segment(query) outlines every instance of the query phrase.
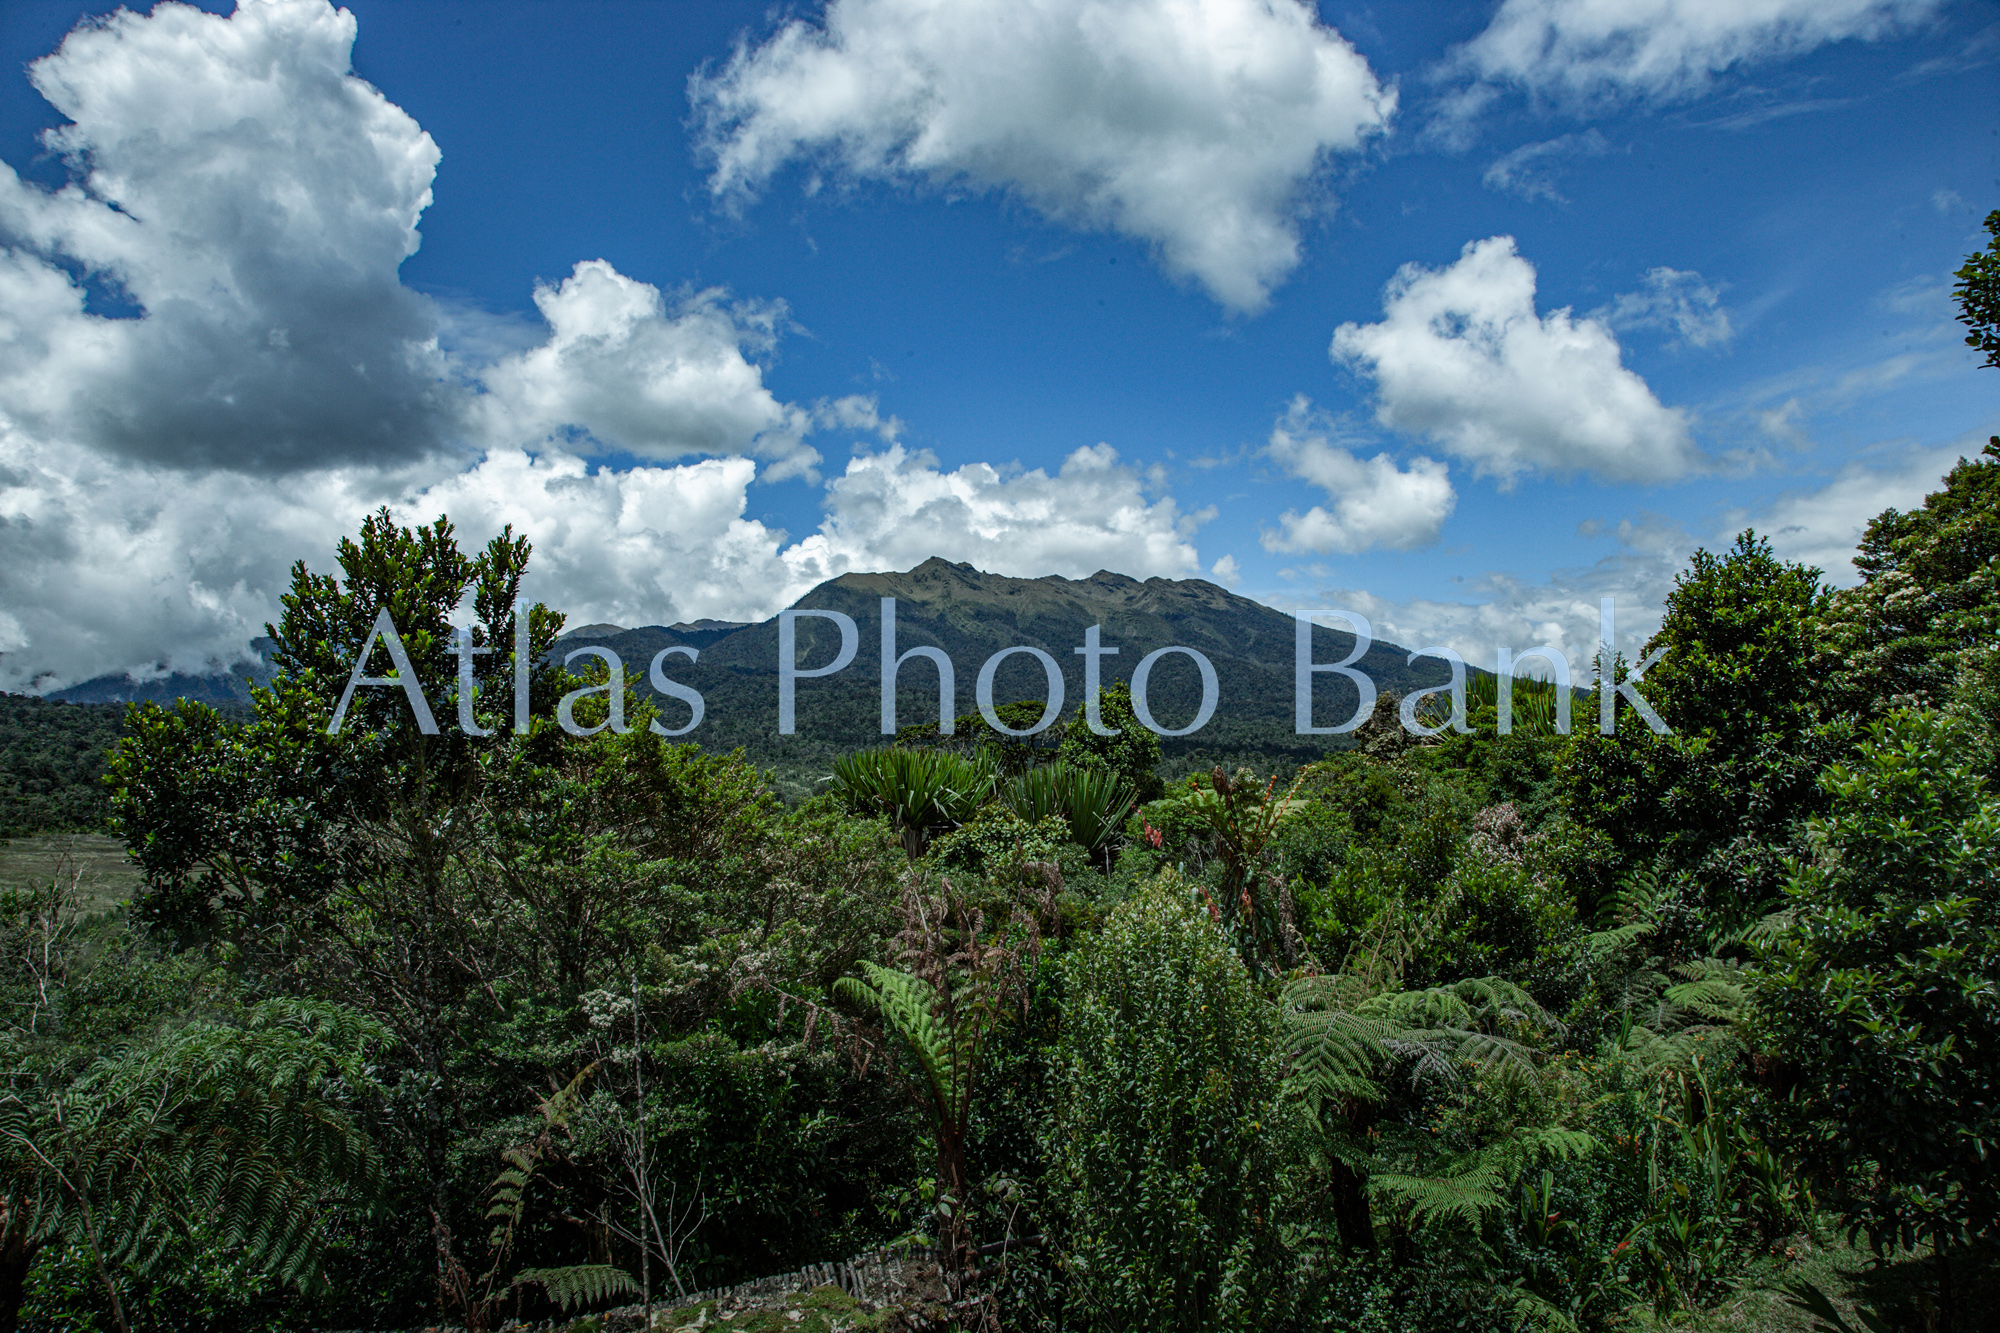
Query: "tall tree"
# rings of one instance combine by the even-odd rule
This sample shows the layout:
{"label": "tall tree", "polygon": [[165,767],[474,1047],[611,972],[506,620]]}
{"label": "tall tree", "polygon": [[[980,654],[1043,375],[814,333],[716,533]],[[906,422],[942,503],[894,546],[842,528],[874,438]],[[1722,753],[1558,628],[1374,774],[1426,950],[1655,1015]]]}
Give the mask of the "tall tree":
{"label": "tall tree", "polygon": [[2000,438],[1994,439],[1977,459],[1961,459],[1919,509],[1887,509],[1870,521],[1855,561],[1863,582],[1834,596],[1829,610],[1828,661],[1840,705],[1863,717],[1877,717],[1897,706],[1939,707],[1950,697],[1969,655],[1991,642],[2000,625]]}
{"label": "tall tree", "polygon": [[1564,751],[1559,770],[1566,808],[1586,836],[1573,855],[1573,877],[1591,895],[1605,902],[1619,880],[1659,862],[1667,877],[1682,876],[1687,907],[1729,925],[1779,893],[1787,851],[1802,848],[1803,820],[1822,807],[1815,774],[1841,743],[1843,732],[1825,725],[1824,691],[1812,665],[1830,596],[1817,569],[1779,559],[1766,540],[1746,530],[1724,554],[1698,551],[1668,597],[1662,628],[1644,647],[1666,653],[1644,678],[1644,693],[1673,731],[1669,736],[1622,724],[1612,738],[1581,729]]}
{"label": "tall tree", "polygon": [[[449,520],[403,529],[383,510],[338,546],[339,576],[316,574],[299,561],[278,623],[268,626],[278,671],[269,688],[253,691],[253,720],[237,728],[200,703],[135,707],[112,771],[115,817],[146,878],[134,910],[169,939],[219,938],[261,988],[313,995],[333,978],[393,1034],[409,1079],[402,1128],[423,1162],[435,1209],[446,1213],[451,1128],[461,1068],[481,1054],[465,1016],[494,1004],[486,963],[501,919],[479,902],[490,884],[466,869],[478,846],[480,823],[467,815],[492,774],[550,759],[562,741],[545,717],[568,677],[545,662],[562,618],[539,605],[529,608],[529,660],[512,661],[517,600],[531,549],[507,531],[474,555],[461,551]],[[527,670],[538,725],[528,737],[512,734],[511,686],[517,669]],[[477,620],[470,644],[491,650],[459,672],[452,618],[463,607]],[[427,733],[402,683],[405,663],[439,728]],[[404,657],[396,665],[375,627],[384,612],[398,633]],[[356,673],[393,682],[352,691],[337,733],[328,731]],[[468,678],[477,693],[466,700],[478,736],[461,729],[457,694]]]}
{"label": "tall tree", "polygon": [[1897,712],[1875,727],[1853,762],[1831,766],[1823,779],[1832,807],[1813,827],[1813,855],[1797,867],[1787,888],[1791,917],[1752,976],[1749,1036],[1785,1092],[1767,1101],[1764,1114],[1782,1143],[1821,1178],[1824,1199],[1877,1245],[1991,1246],[2000,1241],[2000,1175],[1992,1158],[2000,1133],[2000,805],[1965,762],[1964,736],[1952,722],[1936,714]]}

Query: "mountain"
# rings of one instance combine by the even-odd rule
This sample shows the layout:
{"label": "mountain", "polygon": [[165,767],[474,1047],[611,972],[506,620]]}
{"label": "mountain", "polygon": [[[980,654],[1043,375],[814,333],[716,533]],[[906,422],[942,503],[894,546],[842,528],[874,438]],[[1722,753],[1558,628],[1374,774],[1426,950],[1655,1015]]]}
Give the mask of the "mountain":
{"label": "mountain", "polygon": [[[898,655],[923,644],[944,649],[954,665],[956,716],[973,712],[975,679],[990,656],[1017,645],[1039,648],[1056,660],[1064,679],[1065,715],[1074,713],[1083,693],[1083,659],[1075,653],[1090,625],[1101,626],[1101,643],[1120,652],[1102,659],[1102,684],[1128,680],[1144,655],[1174,645],[1201,651],[1215,666],[1219,698],[1212,720],[1192,736],[1166,739],[1168,755],[1223,753],[1299,760],[1323,754],[1344,741],[1294,734],[1294,618],[1203,580],[1137,579],[1103,570],[1085,579],[1005,577],[935,558],[906,573],[848,573],[810,590],[793,608],[841,612],[853,619],[859,635],[855,659],[838,675],[796,681],[796,735],[778,735],[778,621],[715,629],[704,644],[685,626],[620,629],[595,625],[565,636],[559,647],[606,646],[642,679],[657,652],[679,644],[697,649],[697,661],[678,654],[662,663],[668,677],[704,695],[705,720],[687,736],[714,748],[742,745],[763,762],[815,760],[861,745],[879,744],[881,598],[896,597]],[[1202,697],[1197,668],[1186,655],[1169,653],[1151,671],[1147,697],[1159,725],[1171,728],[1189,723]],[[1359,663],[1385,695],[1445,683],[1449,668],[1431,658],[1411,667],[1405,649],[1376,643]],[[898,676],[898,724],[938,721],[938,675],[930,661],[911,660]],[[995,673],[995,703],[1046,698],[1045,670],[1028,654],[1014,654]],[[840,631],[826,619],[803,616],[796,621],[798,660],[809,668],[830,662],[839,649]],[[1332,672],[1315,675],[1316,722],[1326,726],[1352,715],[1356,687]],[[1314,661],[1338,662],[1353,648],[1352,634],[1315,626]],[[689,706],[654,694],[666,726],[685,724]]]}
{"label": "mountain", "polygon": [[126,672],[102,675],[44,696],[51,700],[80,704],[120,703],[150,701],[164,704],[183,697],[213,704],[248,703],[251,685],[267,683],[275,673],[268,656],[276,647],[274,640],[260,636],[250,644],[257,657],[237,662],[220,671],[206,674],[171,672],[141,680]]}
{"label": "mountain", "polygon": [[[686,738],[715,749],[744,747],[757,761],[795,774],[822,770],[832,755],[883,741],[880,725],[881,598],[897,599],[897,651],[928,645],[945,650],[955,667],[954,717],[975,712],[975,680],[990,656],[1020,645],[1040,649],[1056,661],[1064,681],[1064,718],[1075,715],[1083,695],[1084,660],[1075,653],[1090,626],[1101,626],[1101,644],[1120,651],[1100,659],[1102,685],[1128,681],[1146,653],[1175,645],[1200,651],[1215,667],[1218,699],[1212,719],[1193,735],[1164,740],[1170,769],[1214,760],[1290,765],[1347,745],[1346,737],[1294,734],[1295,622],[1291,616],[1203,580],[1137,579],[1103,570],[1084,579],[1006,577],[933,557],[909,572],[847,574],[816,586],[793,609],[836,611],[851,617],[859,635],[854,660],[838,675],[796,681],[796,734],[778,735],[778,622],[698,621],[667,626],[586,625],[563,636],[553,655],[559,659],[580,646],[608,647],[643,683],[655,655],[672,646],[694,650],[664,660],[667,677],[703,694],[705,718]],[[249,682],[269,680],[269,639],[259,639],[257,659],[211,675],[102,676],[49,696],[72,702],[164,701],[183,696],[222,704],[248,699]],[[1185,654],[1166,654],[1151,671],[1147,694],[1156,721],[1168,728],[1188,725],[1201,701],[1198,669]],[[1384,695],[1443,684],[1449,669],[1433,658],[1410,666],[1406,649],[1377,643],[1359,663]],[[938,674],[932,662],[915,658],[898,675],[898,723],[904,726],[938,721]],[[996,704],[1046,698],[1045,672],[1033,657],[1019,652],[997,668],[993,691]],[[796,622],[798,660],[809,669],[828,663],[839,649],[839,631],[826,619],[801,616]],[[1355,686],[1333,672],[1315,675],[1315,721],[1327,726],[1353,714]],[[1351,633],[1316,626],[1313,660],[1337,663],[1353,648]],[[689,706],[642,685],[668,727],[686,724]]]}

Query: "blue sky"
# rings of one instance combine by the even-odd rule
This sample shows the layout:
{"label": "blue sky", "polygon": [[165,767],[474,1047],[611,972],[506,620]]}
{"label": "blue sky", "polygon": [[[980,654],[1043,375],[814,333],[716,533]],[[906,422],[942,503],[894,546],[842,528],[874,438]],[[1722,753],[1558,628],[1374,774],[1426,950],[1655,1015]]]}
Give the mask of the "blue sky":
{"label": "blue sky", "polygon": [[1315,9],[1285,0],[850,1],[821,5],[274,3],[159,9],[89,25],[107,7],[15,2],[0,25],[0,687],[50,689],[100,672],[226,662],[273,612],[292,559],[327,565],[333,540],[381,502],[412,519],[447,510],[473,538],[510,521],[536,541],[541,594],[585,620],[759,619],[842,570],[908,568],[933,553],[1010,574],[1205,576],[1276,605],[1361,608],[1385,638],[1488,656],[1496,639],[1587,649],[1599,596],[1618,597],[1627,635],[1643,634],[1687,554],[1751,524],[1840,582],[1861,524],[1887,504],[1911,505],[2000,425],[2000,379],[1958,342],[1949,277],[2000,200],[2000,9],[1967,0],[1541,0]]}

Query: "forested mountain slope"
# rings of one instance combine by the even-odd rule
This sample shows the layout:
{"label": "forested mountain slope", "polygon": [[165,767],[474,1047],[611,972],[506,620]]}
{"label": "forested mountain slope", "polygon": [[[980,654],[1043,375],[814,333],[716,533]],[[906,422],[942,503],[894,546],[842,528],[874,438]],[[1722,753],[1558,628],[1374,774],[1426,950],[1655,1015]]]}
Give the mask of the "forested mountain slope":
{"label": "forested mountain slope", "polygon": [[[859,632],[856,658],[836,676],[796,682],[797,734],[778,736],[779,632],[777,620],[734,628],[644,627],[612,631],[601,625],[565,635],[560,651],[596,643],[610,648],[643,679],[655,653],[677,643],[698,649],[696,662],[676,654],[662,663],[668,677],[704,694],[705,718],[686,738],[716,749],[743,745],[762,762],[825,756],[879,741],[881,598],[895,597],[897,654],[923,644],[942,648],[952,659],[956,680],[954,716],[974,712],[974,682],[988,657],[1019,644],[1047,652],[1062,670],[1067,714],[1083,695],[1084,663],[1076,653],[1090,625],[1101,626],[1101,642],[1120,651],[1100,660],[1103,685],[1128,681],[1146,654],[1172,645],[1196,649],[1213,663],[1220,692],[1214,717],[1199,733],[1166,742],[1169,757],[1208,752],[1306,761],[1348,744],[1332,737],[1296,735],[1294,720],[1295,621],[1291,616],[1202,580],[1136,579],[1104,570],[1086,579],[1006,577],[934,558],[907,572],[846,574],[813,588],[794,608],[834,611],[850,616]],[[1169,730],[1189,724],[1201,702],[1199,668],[1184,654],[1168,654],[1151,671],[1148,696],[1155,718]],[[1450,669],[1436,658],[1409,663],[1407,649],[1376,642],[1358,664],[1386,695],[1447,682]],[[939,677],[930,661],[912,660],[898,676],[898,724],[937,722]],[[995,703],[1047,697],[1045,669],[1028,654],[1014,654],[995,673]],[[840,648],[839,628],[821,617],[800,617],[796,623],[797,663],[808,670],[831,662]],[[1353,715],[1356,687],[1334,673],[1315,676],[1315,725],[1336,725]],[[1321,625],[1314,630],[1315,662],[1339,662],[1353,647],[1353,634]],[[665,726],[684,726],[687,705],[661,699]]]}

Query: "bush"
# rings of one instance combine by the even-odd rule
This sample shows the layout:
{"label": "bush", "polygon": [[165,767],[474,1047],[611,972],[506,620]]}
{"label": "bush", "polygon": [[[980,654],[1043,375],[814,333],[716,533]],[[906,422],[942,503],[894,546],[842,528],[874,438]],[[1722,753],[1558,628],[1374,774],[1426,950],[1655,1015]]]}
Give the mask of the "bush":
{"label": "bush", "polygon": [[1050,1191],[1069,1288],[1067,1327],[1096,1330],[1263,1328],[1284,1313],[1287,1261],[1273,1225],[1280,1133],[1275,1009],[1258,993],[1222,931],[1168,873],[1113,913],[1103,933],[1068,961],[1062,1031],[1056,1055]]}

